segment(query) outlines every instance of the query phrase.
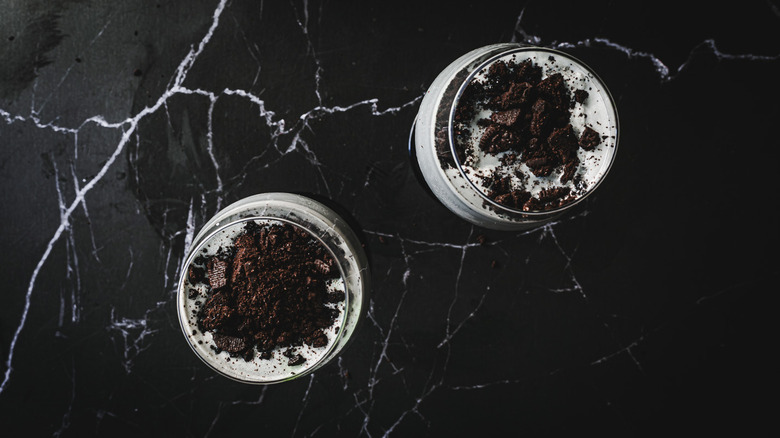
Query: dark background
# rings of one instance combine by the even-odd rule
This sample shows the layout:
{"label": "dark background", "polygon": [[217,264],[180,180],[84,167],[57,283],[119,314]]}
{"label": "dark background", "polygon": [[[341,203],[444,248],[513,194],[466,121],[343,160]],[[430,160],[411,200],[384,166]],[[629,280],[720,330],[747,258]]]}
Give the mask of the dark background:
{"label": "dark background", "polygon": [[[230,434],[284,436],[463,436],[468,434],[654,436],[671,433],[753,433],[771,424],[776,383],[773,357],[778,233],[776,176],[780,87],[780,4],[776,1],[741,2],[718,8],[708,1],[682,9],[680,2],[428,2],[124,1],[1,1],[0,23],[0,228],[2,295],[0,310],[0,420],[6,436],[220,436]],[[415,175],[407,153],[409,131],[424,90],[451,60],[479,46],[510,40],[561,49],[587,62],[607,83],[620,109],[621,134],[616,163],[603,185],[574,214],[529,232],[492,232],[461,221],[431,198]],[[351,347],[333,364],[297,381],[268,387],[242,385],[214,374],[189,349],[178,325],[174,297],[183,254],[194,233],[220,208],[247,195],[269,191],[300,192],[330,200],[355,224],[369,254],[374,282],[370,310]]]}

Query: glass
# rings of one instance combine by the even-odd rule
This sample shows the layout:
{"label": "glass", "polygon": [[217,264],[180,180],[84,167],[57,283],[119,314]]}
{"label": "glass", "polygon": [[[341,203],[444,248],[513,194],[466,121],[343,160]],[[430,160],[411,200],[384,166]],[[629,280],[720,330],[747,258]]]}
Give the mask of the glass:
{"label": "glass", "polygon": [[[180,325],[189,344],[198,357],[214,370],[227,377],[244,383],[259,384],[268,384],[288,381],[308,374],[330,362],[340,354],[348,344],[362,320],[367,307],[370,278],[367,257],[359,240],[347,223],[333,210],[318,202],[300,195],[287,193],[265,193],[244,198],[226,207],[209,220],[195,237],[187,254],[179,282],[177,302]],[[302,365],[292,366],[280,360],[281,348],[276,348],[273,359],[261,359],[253,349],[253,358],[248,361],[241,357],[232,357],[226,352],[213,348],[213,335],[209,332],[203,333],[198,326],[197,317],[205,298],[203,292],[190,297],[193,286],[188,279],[189,268],[200,254],[213,253],[213,248],[233,239],[248,220],[261,224],[288,223],[306,231],[329,251],[340,273],[345,294],[344,302],[338,304],[339,316],[327,334],[329,339],[327,345],[318,349],[309,348],[313,356]]]}
{"label": "glass", "polygon": [[[567,54],[556,50],[510,43],[481,47],[462,56],[445,68],[434,81],[424,97],[416,118],[413,135],[415,156],[423,179],[435,196],[456,215],[476,225],[499,230],[519,230],[531,228],[551,221],[581,202],[599,186],[611,167],[617,150],[619,131],[616,106],[607,88],[594,72],[582,62]],[[498,61],[520,62],[529,59],[544,69],[543,77],[559,72],[572,81],[580,81],[579,88],[589,90],[589,97],[577,108],[584,113],[587,106],[589,113],[577,120],[572,116],[572,125],[578,124],[580,130],[584,129],[584,121],[588,115],[603,123],[597,127],[602,142],[590,152],[578,151],[580,162],[576,187],[571,183],[573,195],[559,206],[540,210],[529,208],[517,208],[501,204],[487,194],[485,184],[479,182],[487,167],[480,168],[481,163],[489,161],[477,158],[480,153],[476,146],[471,149],[473,156],[463,159],[463,148],[459,147],[455,122],[456,110],[467,88],[475,81],[484,81],[486,72]],[[537,193],[559,175],[540,177],[528,173]],[[478,163],[474,168],[469,163]]]}

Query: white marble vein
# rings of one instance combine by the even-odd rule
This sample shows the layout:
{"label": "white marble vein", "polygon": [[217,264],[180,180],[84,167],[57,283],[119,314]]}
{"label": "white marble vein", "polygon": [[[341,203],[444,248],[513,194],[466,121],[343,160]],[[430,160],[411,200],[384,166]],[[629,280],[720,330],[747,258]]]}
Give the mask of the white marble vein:
{"label": "white marble vein", "polygon": [[153,307],[145,312],[143,317],[139,318],[117,317],[115,307],[112,307],[110,317],[110,323],[107,329],[110,333],[118,333],[122,339],[120,343],[115,336],[112,336],[112,340],[117,349],[121,351],[122,357],[122,364],[125,372],[129,374],[132,370],[135,359],[144,351],[149,348],[152,336],[160,330],[152,327],[149,320],[151,314],[155,311],[163,307],[166,303],[164,301],[158,303]]}
{"label": "white marble vein", "polygon": [[[545,46],[561,49],[580,47],[606,47],[622,53],[629,59],[646,59],[651,62],[661,82],[667,82],[673,80],[684,69],[700,50],[712,54],[719,60],[767,61],[780,60],[780,55],[730,54],[721,52],[713,39],[706,39],[690,50],[688,58],[673,71],[657,56],[649,52],[637,50],[606,38],[589,38],[574,42],[562,41],[564,42],[553,41],[546,44],[540,37],[528,33],[522,26],[524,10],[518,16],[512,41],[516,42],[520,36],[522,41],[529,44]],[[775,10],[774,5],[769,5]]]}
{"label": "white marble vein", "polygon": [[614,352],[610,353],[591,362],[590,365],[597,365],[605,362],[613,358],[622,354],[627,354],[640,371],[644,372],[643,368],[641,364],[633,354],[632,349],[640,344],[644,340],[644,336],[641,336],[636,339],[625,346]]}
{"label": "white marble vein", "polygon": [[311,55],[316,67],[314,75],[315,75],[315,94],[320,107],[324,103],[321,94],[321,84],[323,69],[310,35],[309,32],[309,4],[307,0],[303,0],[303,22],[298,11],[293,1],[291,5],[296,17],[296,21],[307,41],[307,52]]}
{"label": "white marble vein", "polygon": [[[112,154],[108,158],[97,174],[76,192],[75,198],[68,207],[61,215],[61,223],[48,243],[43,255],[36,265],[28,285],[21,320],[12,337],[6,362],[6,370],[0,388],[0,395],[5,390],[13,370],[13,358],[17,342],[26,322],[30,309],[32,293],[39,273],[51,253],[52,249],[69,226],[69,221],[73,212],[84,200],[85,196],[106,174],[123,150],[128,141],[133,134],[140,120],[146,116],[157,111],[176,91],[182,84],[193,64],[211,38],[219,22],[219,18],[228,0],[222,0],[217,7],[213,16],[213,21],[207,33],[200,42],[196,50],[193,46],[177,69],[175,78],[167,90],[157,101],[153,106],[145,108],[129,120],[125,120],[118,123],[109,123],[101,116],[95,116],[82,123],[81,128],[88,123],[94,123],[107,128],[123,128],[123,134],[119,143]],[[61,128],[46,124],[41,124],[36,115],[32,114],[29,118],[38,126],[52,129],[58,132],[74,133],[81,129]],[[0,110],[7,122],[27,120],[23,117],[12,116],[5,111]]]}
{"label": "white marble vein", "polygon": [[300,409],[293,428],[291,436],[295,437],[297,431],[302,417],[309,400],[309,396],[312,385],[315,379],[315,375],[313,372],[309,377],[309,381],[306,389],[303,396]]}
{"label": "white marble vein", "polygon": [[[567,292],[578,292],[585,300],[587,298],[582,287],[573,272],[572,262],[572,258],[576,252],[576,246],[570,255],[565,251],[558,240],[553,229],[553,224],[547,224],[541,229],[543,230],[540,239],[549,236],[553,241],[560,254],[566,259],[565,269],[569,274],[572,284],[570,287],[562,288],[550,288],[549,290],[556,293]],[[587,215],[587,210],[583,213],[579,216],[583,216]]]}
{"label": "white marble vein", "polygon": [[219,402],[216,415],[214,417],[211,422],[209,427],[206,432],[203,436],[205,438],[209,437],[214,430],[215,427],[221,416],[224,406],[225,406],[224,402]]}

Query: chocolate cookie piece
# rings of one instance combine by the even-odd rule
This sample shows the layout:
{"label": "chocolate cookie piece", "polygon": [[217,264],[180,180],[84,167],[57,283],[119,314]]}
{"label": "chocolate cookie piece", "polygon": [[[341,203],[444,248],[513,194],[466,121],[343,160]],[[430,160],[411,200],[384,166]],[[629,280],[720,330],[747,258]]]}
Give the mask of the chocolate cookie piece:
{"label": "chocolate cookie piece", "polygon": [[518,108],[532,102],[536,95],[535,90],[532,84],[527,82],[520,83],[511,83],[506,91],[492,99],[489,104],[489,107],[499,110],[504,110]]}
{"label": "chocolate cookie piece", "polygon": [[589,94],[587,91],[580,89],[574,91],[574,101],[581,104],[582,103],[588,98]]}
{"label": "chocolate cookie piece", "polygon": [[562,199],[571,191],[568,187],[553,187],[555,188],[544,189],[537,195],[537,199],[544,204],[553,203]]}
{"label": "chocolate cookie piece", "polygon": [[506,127],[510,127],[516,124],[522,113],[522,110],[518,108],[515,109],[498,112],[493,113],[490,118],[491,121],[495,123]]}
{"label": "chocolate cookie piece", "polygon": [[205,270],[201,267],[195,266],[193,263],[188,270],[188,279],[190,283],[194,285],[204,282],[205,278]]}
{"label": "chocolate cookie piece", "polygon": [[557,161],[548,156],[539,156],[541,157],[531,158],[527,159],[526,164],[535,176],[542,177],[549,176],[557,165]]}
{"label": "chocolate cookie piece", "polygon": [[494,155],[508,150],[512,148],[519,148],[521,139],[520,136],[514,132],[500,125],[490,125],[481,138],[479,144],[480,149],[490,154]]}
{"label": "chocolate cookie piece", "polygon": [[319,333],[307,339],[306,338],[306,342],[313,347],[318,348],[326,346],[328,342],[327,336],[323,333]]}
{"label": "chocolate cookie piece", "polygon": [[498,176],[494,174],[487,178],[486,178],[485,182],[489,189],[488,195],[491,199],[501,195],[509,193],[512,189],[511,182],[511,178],[507,176]]}
{"label": "chocolate cookie piece", "polygon": [[555,188],[544,189],[535,197],[530,198],[523,206],[523,211],[534,211],[547,210],[559,207],[570,191],[569,187],[553,187]]}
{"label": "chocolate cookie piece", "polygon": [[569,160],[571,156],[576,154],[578,143],[571,124],[569,124],[561,128],[554,129],[547,139],[552,151],[561,158],[561,161],[565,163]]}
{"label": "chocolate cookie piece", "polygon": [[535,176],[542,177],[550,175],[555,168],[560,164],[560,157],[553,152],[548,143],[537,138],[532,138],[529,142],[524,154],[524,162]]}
{"label": "chocolate cookie piece", "polygon": [[207,264],[208,274],[208,278],[211,288],[216,290],[226,286],[227,284],[227,277],[226,277],[228,265],[226,261],[221,260],[217,257],[212,257]]}
{"label": "chocolate cookie piece", "polygon": [[576,173],[578,169],[579,159],[575,160],[571,160],[565,163],[563,167],[563,172],[560,178],[562,183],[566,183],[572,179]]}
{"label": "chocolate cookie piece", "polygon": [[568,112],[570,105],[570,99],[569,92],[562,74],[558,73],[554,73],[541,81],[537,86],[537,88],[539,95],[552,104],[555,109],[560,112]]}
{"label": "chocolate cookie piece", "polygon": [[507,78],[510,74],[511,70],[505,61],[498,61],[489,66],[488,73],[488,77],[493,78],[499,80]]}
{"label": "chocolate cookie piece", "polygon": [[516,209],[520,209],[531,197],[530,193],[524,190],[520,189],[516,189],[511,191],[508,193],[497,196],[495,199],[496,202],[505,206]]}
{"label": "chocolate cookie piece", "polygon": [[314,269],[321,274],[325,275],[329,274],[331,269],[332,263],[327,263],[322,260],[318,259],[317,259],[313,261],[314,265]]}
{"label": "chocolate cookie piece", "polygon": [[520,189],[516,189],[512,187],[511,178],[508,176],[499,177],[494,175],[484,182],[489,185],[488,197],[498,203],[511,208],[519,208],[530,198],[531,194],[524,190]]}
{"label": "chocolate cookie piece", "polygon": [[302,355],[298,354],[295,355],[289,358],[288,363],[289,366],[296,366],[301,365],[306,362],[306,360]]}
{"label": "chocolate cookie piece", "polygon": [[345,300],[345,293],[342,291],[335,291],[337,292],[329,293],[327,296],[326,302],[331,303],[336,303],[341,302]]}
{"label": "chocolate cookie piece", "polygon": [[565,127],[556,129],[551,133],[548,139],[552,152],[556,154],[563,165],[563,171],[560,182],[565,183],[572,179],[579,165],[579,158],[577,154],[578,143],[572,127],[569,123]]}
{"label": "chocolate cookie piece", "polygon": [[515,65],[514,72],[516,79],[516,81],[520,83],[525,82],[533,84],[538,84],[541,80],[543,71],[541,67],[535,64],[530,60],[525,60]]}
{"label": "chocolate cookie piece", "polygon": [[598,133],[590,127],[585,127],[581,135],[578,143],[580,147],[587,151],[593,150],[602,141]]}
{"label": "chocolate cookie piece", "polygon": [[214,342],[217,347],[222,350],[231,353],[239,353],[244,351],[250,346],[243,338],[231,336],[215,333],[213,337]]}
{"label": "chocolate cookie piece", "polygon": [[531,134],[537,137],[544,137],[552,128],[552,124],[554,117],[553,106],[547,101],[541,98],[536,100],[531,109],[532,111],[532,117],[530,125],[530,130]]}

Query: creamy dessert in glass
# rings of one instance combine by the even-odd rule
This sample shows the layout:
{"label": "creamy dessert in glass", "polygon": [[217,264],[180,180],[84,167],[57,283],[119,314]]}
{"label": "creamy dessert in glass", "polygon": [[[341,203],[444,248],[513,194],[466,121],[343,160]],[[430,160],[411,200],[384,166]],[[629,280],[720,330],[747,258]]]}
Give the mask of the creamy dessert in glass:
{"label": "creamy dessert in glass", "polygon": [[186,256],[177,296],[179,321],[184,334],[196,355],[219,374],[244,383],[265,384],[284,382],[309,374],[337,357],[349,342],[364,316],[367,304],[370,278],[366,255],[356,235],[346,222],[330,208],[307,197],[288,193],[266,193],[248,197],[230,205],[215,215],[196,235]]}
{"label": "creamy dessert in glass", "polygon": [[450,210],[467,221],[488,228],[503,230],[522,230],[546,223],[574,207],[595,190],[606,176],[614,160],[618,144],[619,126],[616,106],[606,86],[588,66],[571,56],[558,50],[507,43],[481,47],[462,56],[445,68],[434,81],[424,97],[415,121],[414,152],[421,174],[434,195]]}

